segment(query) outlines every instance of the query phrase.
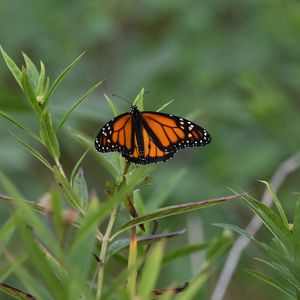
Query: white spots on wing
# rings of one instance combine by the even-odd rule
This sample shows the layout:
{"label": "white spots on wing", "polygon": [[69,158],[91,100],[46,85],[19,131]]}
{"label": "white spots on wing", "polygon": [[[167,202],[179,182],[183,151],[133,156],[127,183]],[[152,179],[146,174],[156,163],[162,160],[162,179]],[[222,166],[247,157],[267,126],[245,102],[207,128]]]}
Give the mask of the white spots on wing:
{"label": "white spots on wing", "polygon": [[180,128],[184,130],[184,126],[180,126]]}
{"label": "white spots on wing", "polygon": [[179,118],[180,121],[183,121],[183,118]]}
{"label": "white spots on wing", "polygon": [[106,140],[108,141],[106,142],[111,143],[111,140],[109,139]]}
{"label": "white spots on wing", "polygon": [[192,136],[191,132],[190,134],[189,132],[188,137],[191,138]]}
{"label": "white spots on wing", "polygon": [[179,124],[184,125],[184,122],[182,121],[179,122],[181,123]]}
{"label": "white spots on wing", "polygon": [[193,129],[192,125],[187,128],[191,131]]}

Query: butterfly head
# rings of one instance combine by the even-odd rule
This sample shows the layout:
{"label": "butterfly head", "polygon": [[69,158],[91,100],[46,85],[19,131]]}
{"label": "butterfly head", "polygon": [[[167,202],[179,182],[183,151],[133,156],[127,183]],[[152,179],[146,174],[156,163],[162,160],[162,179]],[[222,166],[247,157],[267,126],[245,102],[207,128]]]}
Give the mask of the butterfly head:
{"label": "butterfly head", "polygon": [[138,106],[135,105],[131,106],[130,114],[134,117],[134,116],[138,116],[140,113],[140,112],[137,107]]}

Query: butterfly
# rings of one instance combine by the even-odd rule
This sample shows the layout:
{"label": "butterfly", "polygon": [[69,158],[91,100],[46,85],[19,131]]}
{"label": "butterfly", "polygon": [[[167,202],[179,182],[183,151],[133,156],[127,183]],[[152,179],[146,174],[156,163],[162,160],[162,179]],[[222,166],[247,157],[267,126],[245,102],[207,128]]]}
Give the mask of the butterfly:
{"label": "butterfly", "polygon": [[147,164],[167,161],[174,156],[177,150],[189,147],[205,146],[211,142],[211,137],[207,131],[196,124],[183,118],[169,114],[149,111],[140,111],[136,106],[132,106],[130,112],[125,113],[118,116],[107,122],[99,132],[95,140],[95,148],[100,152],[112,152],[116,151],[120,152],[125,159],[132,163],[139,164]]}

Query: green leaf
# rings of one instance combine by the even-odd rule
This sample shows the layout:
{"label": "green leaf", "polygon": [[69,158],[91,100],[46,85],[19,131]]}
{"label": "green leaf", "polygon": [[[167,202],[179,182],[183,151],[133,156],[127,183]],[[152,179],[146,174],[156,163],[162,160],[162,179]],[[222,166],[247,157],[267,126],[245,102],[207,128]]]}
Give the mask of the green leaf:
{"label": "green leaf", "polygon": [[48,93],[47,93],[45,101],[45,105],[47,104],[51,96],[56,89],[64,78],[72,68],[80,59],[84,54],[86,52],[84,52],[78,56],[74,61],[61,72],[54,82],[50,88]]}
{"label": "green leaf", "polygon": [[114,115],[114,116],[118,116],[120,113],[118,109],[111,99],[104,93],[105,100],[106,100],[112,111]]}
{"label": "green leaf", "polygon": [[63,125],[73,110],[75,110],[80,104],[82,102],[91,94],[95,91],[95,89],[103,83],[103,81],[100,81],[92,87],[82,96],[78,99],[70,109],[66,112],[62,118],[62,119],[57,126],[55,130],[57,132]]}
{"label": "green leaf", "polygon": [[269,262],[265,260],[257,258],[254,259],[265,264],[273,269],[280,274],[288,281],[298,290],[300,290],[300,284],[297,280],[293,275],[291,271],[286,267],[279,264],[275,262]]}
{"label": "green leaf", "polygon": [[1,225],[0,230],[0,242],[1,240],[0,249],[0,258],[4,253],[3,251],[6,246],[6,245],[10,240],[15,230],[16,226],[16,221],[14,217],[10,217],[5,223]]}
{"label": "green leaf", "polygon": [[266,186],[268,190],[272,196],[272,198],[275,204],[280,215],[282,220],[288,229],[288,220],[284,210],[277,196],[274,192],[272,188],[271,187],[268,182],[260,180],[260,182],[264,183]]}
{"label": "green leaf", "polygon": [[22,53],[25,61],[26,67],[26,71],[28,75],[28,77],[30,81],[34,91],[36,92],[38,84],[39,78],[39,73],[35,65],[27,55],[24,52]]}
{"label": "green leaf", "polygon": [[59,145],[55,132],[53,128],[52,122],[50,114],[49,109],[47,109],[43,111],[41,118],[41,124],[40,122],[41,128],[41,137],[45,144],[50,155],[54,158],[55,162],[58,162],[60,156],[60,152]]}
{"label": "green leaf", "polygon": [[21,71],[11,58],[8,55],[0,45],[0,50],[3,57],[5,61],[7,66],[11,72],[21,89],[23,90],[22,79],[22,73]]}
{"label": "green leaf", "polygon": [[120,167],[116,159],[113,159],[120,154],[116,153],[104,154],[97,151],[94,147],[94,140],[83,133],[74,131],[75,130],[70,130],[69,132],[78,140],[86,146],[92,148],[92,152],[94,156],[107,171],[114,177],[115,177],[122,174]]}
{"label": "green leaf", "polygon": [[87,185],[86,181],[84,177],[83,170],[82,168],[79,168],[78,172],[75,177],[73,182],[72,183],[75,193],[77,194],[81,201],[81,205],[83,208],[87,208],[88,204],[88,194]]}
{"label": "green leaf", "polygon": [[73,207],[78,209],[81,211],[83,211],[81,204],[81,200],[80,199],[71,186],[68,180],[67,179],[55,165],[53,168],[53,170],[55,179],[58,184],[64,191],[66,196],[69,201],[69,202]]}
{"label": "green leaf", "polygon": [[145,93],[145,91],[143,87],[140,92],[138,94],[133,102],[132,106],[137,106],[137,108],[141,111],[145,110],[144,109],[143,100]]}
{"label": "green leaf", "polygon": [[142,299],[148,299],[151,294],[152,290],[154,289],[160,273],[164,249],[164,244],[161,240],[153,249],[153,250],[147,259],[141,275],[140,286],[139,284],[138,294],[141,298]]}
{"label": "green leaf", "polygon": [[251,275],[272,286],[281,291],[292,298],[293,299],[295,299],[295,295],[287,289],[284,287],[283,287],[281,283],[280,283],[276,280],[275,279],[264,274],[253,270],[245,269],[246,272]]}
{"label": "green leaf", "polygon": [[235,199],[242,195],[234,195],[230,196],[212,199],[196,202],[181,204],[171,206],[162,208],[154,211],[150,213],[136,218],[128,222],[117,229],[112,238],[112,239],[121,233],[128,229],[132,227],[140,224],[146,222],[163,218],[174,215],[192,211],[203,208],[215,205]]}
{"label": "green leaf", "polygon": [[19,128],[27,134],[35,139],[41,143],[43,143],[42,142],[38,136],[36,135],[19,123],[13,118],[4,112],[2,111],[0,111],[0,116],[7,120],[17,127]]}
{"label": "green leaf", "polygon": [[136,293],[137,279],[137,272],[138,268],[137,257],[137,242],[136,231],[136,227],[133,227],[131,233],[131,237],[129,249],[128,258],[128,273],[130,269],[131,271],[128,277],[127,283],[127,287],[128,295],[131,299],[135,298]]}
{"label": "green leaf", "polygon": [[[137,238],[137,242],[139,245],[142,244],[150,244],[163,240],[169,239],[175,237],[184,233],[185,229],[179,231],[162,234],[149,235],[143,236]],[[130,238],[123,238],[115,241],[110,245],[108,249],[107,260],[112,256],[119,252],[120,251],[126,248],[130,245]]]}
{"label": "green leaf", "polygon": [[26,300],[32,300],[37,299],[31,295],[13,287],[5,284],[4,283],[0,283],[0,291],[1,291],[15,298],[15,299]]}
{"label": "green leaf", "polygon": [[36,96],[34,89],[27,73],[27,69],[26,68],[22,68],[22,78],[21,82],[23,87],[24,92],[31,105],[31,106],[37,115],[40,116],[42,111],[37,101]]}
{"label": "green leaf", "polygon": [[174,260],[175,260],[180,257],[186,256],[194,253],[197,252],[205,250],[210,246],[209,242],[204,242],[206,243],[200,243],[195,245],[191,245],[185,246],[175,250],[166,253],[163,259],[163,263],[165,264],[169,263]]}
{"label": "green leaf", "polygon": [[19,143],[28,151],[34,156],[41,162],[49,169],[52,171],[52,167],[50,163],[35,149],[18,137],[16,135],[12,134]]}
{"label": "green leaf", "polygon": [[[44,90],[45,78],[45,67],[42,61],[40,61],[40,72],[38,80],[38,82],[36,90],[37,99],[38,103],[40,100],[43,104],[45,100]],[[43,98],[38,98],[41,97]]]}
{"label": "green leaf", "polygon": [[161,111],[173,102],[175,101],[173,100],[172,100],[168,102],[163,105],[158,109],[155,111],[160,112]]}
{"label": "green leaf", "polygon": [[80,165],[85,157],[91,149],[92,146],[90,146],[82,155],[77,162],[74,167],[71,173],[70,181],[72,184],[76,175]]}
{"label": "green leaf", "polygon": [[283,245],[287,245],[290,241],[291,237],[291,234],[279,216],[273,212],[273,210],[261,202],[260,202],[253,198],[248,195],[246,196],[248,197],[242,197],[244,201],[250,208],[262,221],[275,237],[282,245],[286,250],[287,248]]}

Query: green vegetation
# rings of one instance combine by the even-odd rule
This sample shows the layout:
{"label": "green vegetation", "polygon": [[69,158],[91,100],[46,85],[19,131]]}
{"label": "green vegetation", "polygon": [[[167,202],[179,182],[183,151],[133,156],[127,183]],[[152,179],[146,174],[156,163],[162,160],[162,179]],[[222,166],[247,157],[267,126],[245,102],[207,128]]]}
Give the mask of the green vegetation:
{"label": "green vegetation", "polygon": [[[23,299],[100,299],[132,299],[135,293],[142,299],[212,299],[219,279],[230,257],[232,248],[241,237],[251,241],[243,251],[225,292],[224,300],[268,299],[281,300],[299,298],[298,224],[299,180],[299,164],[294,160],[288,173],[279,166],[299,154],[300,102],[300,50],[299,44],[300,24],[300,2],[295,0],[157,1],[75,1],[71,2],[4,0],[0,2],[1,35],[0,88],[0,298],[4,300]],[[94,138],[101,126],[115,115],[129,110],[129,104],[111,95],[117,93],[133,103],[145,90],[150,93],[139,99],[138,105],[146,110],[159,110],[189,118],[207,129],[213,140],[208,147],[178,151],[175,158],[164,164],[138,167],[126,164],[118,153],[102,154],[93,149]],[[245,231],[255,213],[265,224],[255,235]],[[267,193],[275,208],[269,208],[261,202]],[[242,196],[233,201],[225,197],[235,195],[231,190],[239,190]],[[204,199],[216,199],[208,203]],[[221,227],[211,226],[217,222]]]}

